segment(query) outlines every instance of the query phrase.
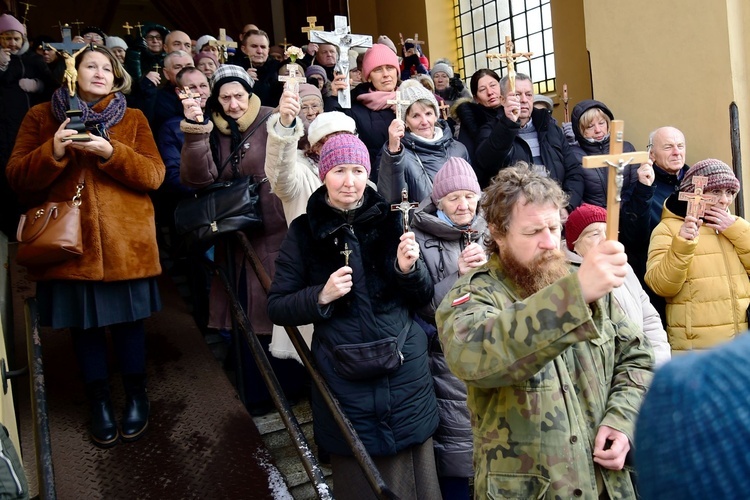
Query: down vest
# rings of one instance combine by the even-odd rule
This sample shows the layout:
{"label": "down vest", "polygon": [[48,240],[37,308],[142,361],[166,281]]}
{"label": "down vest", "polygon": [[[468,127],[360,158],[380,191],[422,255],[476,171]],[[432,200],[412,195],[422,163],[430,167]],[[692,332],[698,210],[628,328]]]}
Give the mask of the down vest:
{"label": "down vest", "polygon": [[[268,313],[273,322],[282,325],[314,324],[312,351],[318,367],[371,455],[378,456],[394,455],[402,450],[425,442],[435,431],[438,421],[435,398],[427,361],[427,341],[425,333],[411,318],[414,309],[428,303],[433,293],[432,283],[423,262],[418,260],[414,271],[403,275],[395,268],[396,251],[402,231],[400,214],[391,211],[383,199],[370,187],[366,188],[362,207],[344,214],[326,204],[326,187],[321,187],[310,196],[306,213],[292,222],[276,263],[276,272],[268,298]],[[396,371],[384,376],[357,381],[344,379],[336,371],[323,343],[330,347],[342,344],[362,343],[397,336],[404,328],[408,328],[402,353],[405,361]],[[352,454],[319,393],[314,389],[312,399],[315,441],[332,454],[352,456]],[[327,306],[318,305],[318,296],[331,274],[345,264],[342,252],[346,244],[350,250],[349,265],[353,270],[353,287],[350,292]]]}
{"label": "down vest", "polygon": [[709,348],[733,338],[748,328],[746,313],[750,304],[750,281],[747,276],[750,269],[750,224],[744,219],[739,217],[724,231],[718,234],[712,229],[705,226],[700,227],[698,238],[690,241],[679,236],[679,231],[684,221],[687,203],[678,200],[676,193],[666,201],[660,224],[654,229],[651,239],[645,280],[653,291],[666,298],[667,332],[673,351],[684,351]]}

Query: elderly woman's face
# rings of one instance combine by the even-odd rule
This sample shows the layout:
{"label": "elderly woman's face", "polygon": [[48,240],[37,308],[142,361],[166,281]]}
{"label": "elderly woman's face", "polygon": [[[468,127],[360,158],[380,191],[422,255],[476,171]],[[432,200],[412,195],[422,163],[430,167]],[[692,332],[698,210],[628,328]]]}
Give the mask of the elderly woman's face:
{"label": "elderly woman's face", "polygon": [[736,194],[729,189],[715,189],[707,193],[713,195],[717,197],[717,202],[715,206],[720,209],[726,211],[731,203],[732,203]]}
{"label": "elderly woman's face", "polygon": [[574,244],[574,251],[584,258],[589,250],[597,245],[606,239],[606,222],[595,222],[588,225],[581,233],[578,239]]}
{"label": "elderly woman's face", "polygon": [[86,102],[93,102],[106,96],[112,91],[115,79],[112,61],[104,53],[93,51],[86,51],[77,69],[78,73],[78,95]]}
{"label": "elderly woman's face", "polygon": [[316,95],[310,95],[302,98],[301,103],[300,114],[304,115],[308,122],[311,123],[317,116],[323,112],[322,102]]}
{"label": "elderly woman's face", "polygon": [[461,226],[470,224],[473,220],[476,213],[477,206],[479,199],[479,195],[473,191],[467,190],[458,190],[448,194],[438,201],[438,208],[442,210],[454,224]]}
{"label": "elderly woman's face", "polygon": [[15,54],[22,48],[23,44],[23,36],[20,32],[12,30],[8,30],[0,34],[0,47],[3,49],[7,49],[11,54]]}
{"label": "elderly woman's face", "polygon": [[405,116],[406,126],[413,134],[426,139],[433,139],[435,134],[435,124],[437,120],[437,116],[433,107],[424,105],[420,102],[414,102],[408,109]]}
{"label": "elderly woman's face", "polygon": [[239,82],[230,82],[222,85],[219,90],[218,99],[222,107],[225,114],[231,118],[238,119],[244,115],[249,105],[249,94]]}

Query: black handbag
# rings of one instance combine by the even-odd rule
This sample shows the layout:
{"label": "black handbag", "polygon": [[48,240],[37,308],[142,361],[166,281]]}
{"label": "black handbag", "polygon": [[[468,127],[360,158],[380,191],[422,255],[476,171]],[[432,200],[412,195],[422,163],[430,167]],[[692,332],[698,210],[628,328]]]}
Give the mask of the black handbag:
{"label": "black handbag", "polygon": [[345,379],[355,381],[372,379],[389,374],[397,370],[405,362],[401,351],[405,342],[406,336],[411,326],[410,320],[397,336],[364,343],[336,345],[331,349],[325,341],[321,341],[321,345],[333,364],[336,373]]}
{"label": "black handbag", "polygon": [[[255,229],[262,227],[262,218],[260,202],[260,188],[265,179],[254,183],[251,176],[214,183],[196,192],[193,197],[182,200],[177,204],[174,214],[175,230],[183,239],[188,248],[200,251],[211,246],[216,238],[225,234],[241,230]],[[270,112],[251,128],[218,170],[217,178],[219,178],[229,162],[237,155],[246,141],[269,118]]]}
{"label": "black handbag", "polygon": [[215,238],[234,231],[260,228],[263,224],[260,203],[260,186],[266,179],[258,183],[252,182],[252,177],[242,177],[235,180],[211,184],[190,198],[180,201],[175,210],[175,228],[178,235],[182,236],[189,248],[198,248],[211,246]]}

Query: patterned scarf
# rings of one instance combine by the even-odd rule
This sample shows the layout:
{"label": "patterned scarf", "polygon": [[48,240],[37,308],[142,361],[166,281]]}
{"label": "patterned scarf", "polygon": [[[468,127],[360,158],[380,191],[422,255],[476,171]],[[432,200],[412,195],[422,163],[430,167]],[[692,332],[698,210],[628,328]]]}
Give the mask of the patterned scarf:
{"label": "patterned scarf", "polygon": [[[79,99],[81,103],[82,119],[86,126],[103,125],[107,130],[121,121],[126,111],[126,100],[124,96],[121,92],[117,92],[111,100],[100,113],[92,109],[102,102],[101,100],[91,104],[85,103]],[[53,93],[51,106],[53,114],[58,121],[63,122],[67,117],[65,113],[69,108],[68,92],[66,87],[60,87]]]}

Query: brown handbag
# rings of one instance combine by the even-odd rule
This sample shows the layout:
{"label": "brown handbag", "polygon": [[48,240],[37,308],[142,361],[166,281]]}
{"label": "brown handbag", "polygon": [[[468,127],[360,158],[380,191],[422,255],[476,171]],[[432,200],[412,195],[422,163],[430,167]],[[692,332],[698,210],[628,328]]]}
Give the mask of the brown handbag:
{"label": "brown handbag", "polygon": [[21,216],[16,236],[18,241],[17,262],[25,266],[41,266],[55,264],[79,256],[83,253],[80,210],[81,200],[81,193],[84,187],[83,173],[76,187],[76,192],[71,201],[47,202],[40,206],[31,209]]}

